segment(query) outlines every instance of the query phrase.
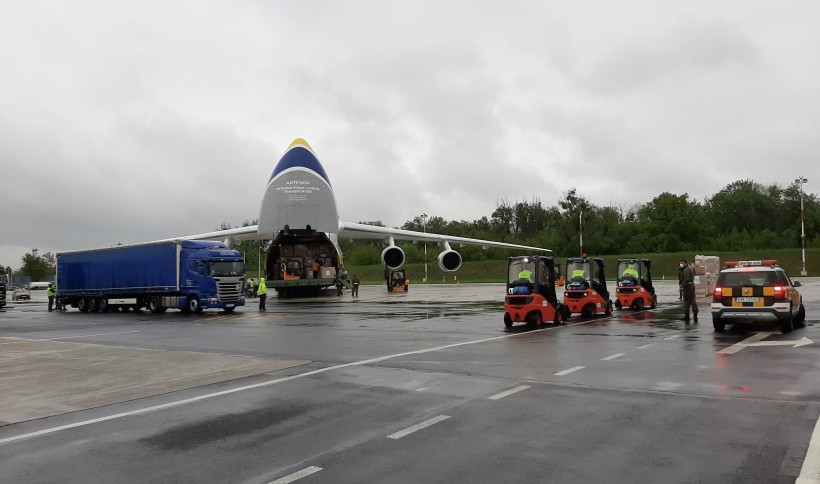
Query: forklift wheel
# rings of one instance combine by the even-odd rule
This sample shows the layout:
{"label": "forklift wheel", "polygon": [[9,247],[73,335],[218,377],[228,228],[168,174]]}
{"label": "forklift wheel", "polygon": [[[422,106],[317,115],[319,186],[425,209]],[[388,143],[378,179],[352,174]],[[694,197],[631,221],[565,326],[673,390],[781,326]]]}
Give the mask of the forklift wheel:
{"label": "forklift wheel", "polygon": [[590,303],[585,305],[582,309],[582,317],[586,318],[590,318],[595,316],[595,312],[596,313],[594,304]]}
{"label": "forklift wheel", "polygon": [[538,328],[541,322],[541,316],[540,311],[532,311],[527,317],[527,326],[533,329]]}
{"label": "forklift wheel", "polygon": [[387,292],[392,292],[393,288],[388,283],[387,288]]}
{"label": "forklift wheel", "polygon": [[566,305],[562,305],[560,310],[561,312],[562,319],[563,321],[567,321],[571,315],[571,311],[570,311],[568,306]]}
{"label": "forklift wheel", "polygon": [[408,284],[407,286],[406,284],[404,287],[404,292],[408,292],[409,288]]}
{"label": "forklift wheel", "polygon": [[652,296],[651,309],[655,309],[657,306],[657,296],[655,295]]}
{"label": "forklift wheel", "polygon": [[620,300],[616,300],[615,304],[615,308],[620,310],[622,308],[622,304],[621,304]]}
{"label": "forklift wheel", "polygon": [[609,301],[607,301],[605,312],[606,315],[611,315],[613,311],[613,304],[611,300]]}
{"label": "forklift wheel", "polygon": [[643,310],[644,304],[644,303],[642,298],[639,298],[635,300],[634,305],[634,309],[638,311]]}
{"label": "forklift wheel", "polygon": [[555,325],[560,325],[562,321],[563,317],[562,318],[562,313],[559,309],[554,312],[553,323]]}
{"label": "forklift wheel", "polygon": [[504,323],[506,327],[511,327],[513,323],[513,322],[509,313],[505,313],[504,318]]}

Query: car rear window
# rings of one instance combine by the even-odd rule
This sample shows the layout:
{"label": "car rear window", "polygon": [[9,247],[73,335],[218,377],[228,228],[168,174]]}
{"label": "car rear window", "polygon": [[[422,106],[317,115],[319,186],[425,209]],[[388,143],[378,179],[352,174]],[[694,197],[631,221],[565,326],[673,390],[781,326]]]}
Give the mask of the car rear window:
{"label": "car rear window", "polygon": [[722,286],[763,286],[788,285],[788,281],[783,271],[773,271],[761,271],[727,272],[721,273],[716,284]]}

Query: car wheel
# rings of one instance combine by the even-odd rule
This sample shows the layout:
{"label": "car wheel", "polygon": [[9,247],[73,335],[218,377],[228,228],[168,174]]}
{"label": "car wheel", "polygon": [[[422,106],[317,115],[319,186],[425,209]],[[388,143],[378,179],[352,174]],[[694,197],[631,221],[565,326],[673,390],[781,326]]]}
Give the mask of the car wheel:
{"label": "car wheel", "polygon": [[725,323],[721,321],[719,317],[715,316],[713,316],[713,326],[715,331],[718,332],[723,332],[725,329]]}
{"label": "car wheel", "polygon": [[792,311],[794,309],[790,306],[789,312],[786,316],[782,318],[780,323],[781,331],[783,334],[791,332],[794,328],[794,319]]}
{"label": "car wheel", "polygon": [[805,308],[803,304],[801,303],[799,307],[798,313],[794,320],[795,326],[800,328],[805,327]]}

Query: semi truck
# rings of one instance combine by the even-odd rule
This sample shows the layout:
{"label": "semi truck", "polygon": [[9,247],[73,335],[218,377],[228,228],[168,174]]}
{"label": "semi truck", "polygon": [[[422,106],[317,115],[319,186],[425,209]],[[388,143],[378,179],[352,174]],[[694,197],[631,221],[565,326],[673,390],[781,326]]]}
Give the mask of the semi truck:
{"label": "semi truck", "polygon": [[60,253],[57,254],[57,305],[74,307],[83,312],[107,312],[117,310],[138,310],[144,307],[155,313],[165,312],[168,308],[197,313],[206,308],[219,308],[231,313],[237,306],[244,306],[243,287],[245,283],[245,262],[240,252],[230,249],[222,242],[181,240]]}

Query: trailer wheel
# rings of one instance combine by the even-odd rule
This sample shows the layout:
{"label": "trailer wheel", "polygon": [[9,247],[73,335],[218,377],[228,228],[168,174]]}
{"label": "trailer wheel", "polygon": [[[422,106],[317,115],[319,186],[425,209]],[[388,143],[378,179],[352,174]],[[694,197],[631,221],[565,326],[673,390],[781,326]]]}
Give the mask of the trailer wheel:
{"label": "trailer wheel", "polygon": [[87,298],[87,304],[89,313],[90,312],[98,312],[99,310],[98,304],[98,300],[95,298]]}
{"label": "trailer wheel", "polygon": [[195,295],[193,295],[188,298],[187,303],[187,308],[189,312],[200,314],[203,310],[199,298]]}
{"label": "trailer wheel", "polygon": [[97,302],[97,305],[99,309],[99,311],[105,313],[110,312],[110,308],[108,303],[108,299],[106,297],[102,297],[104,298],[100,298]]}
{"label": "trailer wheel", "polygon": [[80,311],[83,312],[88,312],[89,308],[88,307],[88,300],[85,298],[79,298],[77,302],[77,306]]}

